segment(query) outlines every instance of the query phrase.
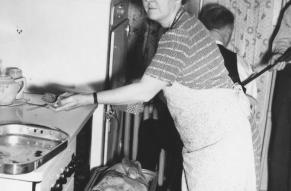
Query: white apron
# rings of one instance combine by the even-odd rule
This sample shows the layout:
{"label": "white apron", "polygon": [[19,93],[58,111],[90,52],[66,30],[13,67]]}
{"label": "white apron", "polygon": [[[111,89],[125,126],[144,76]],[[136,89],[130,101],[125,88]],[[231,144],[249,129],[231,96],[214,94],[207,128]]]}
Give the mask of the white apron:
{"label": "white apron", "polygon": [[173,85],[164,89],[164,92],[170,112],[175,122],[176,127],[184,144],[183,155],[183,163],[184,171],[182,181],[182,191],[256,191],[255,170],[250,125],[248,119],[249,109],[248,100],[242,91],[235,89],[224,89],[220,88],[199,90],[191,89],[175,82]]}

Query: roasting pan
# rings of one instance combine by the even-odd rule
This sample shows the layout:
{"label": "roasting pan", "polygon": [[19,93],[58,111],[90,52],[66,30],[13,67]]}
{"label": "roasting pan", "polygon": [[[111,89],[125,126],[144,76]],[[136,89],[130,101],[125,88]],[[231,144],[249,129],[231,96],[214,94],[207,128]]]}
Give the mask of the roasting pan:
{"label": "roasting pan", "polygon": [[28,173],[36,169],[46,162],[51,159],[66,148],[68,143],[68,135],[64,132],[58,129],[52,128],[45,126],[34,124],[30,124],[11,123],[7,124],[0,124],[0,173],[5,174],[19,174]]}

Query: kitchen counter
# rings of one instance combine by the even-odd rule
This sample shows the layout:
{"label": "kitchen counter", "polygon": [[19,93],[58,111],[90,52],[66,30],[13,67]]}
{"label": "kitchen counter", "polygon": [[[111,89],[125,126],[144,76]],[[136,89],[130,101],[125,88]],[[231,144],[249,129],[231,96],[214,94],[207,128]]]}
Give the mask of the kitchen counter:
{"label": "kitchen counter", "polygon": [[[0,124],[15,122],[35,124],[47,126],[53,128],[59,129],[65,132],[69,135],[68,146],[70,143],[70,141],[74,140],[82,128],[94,113],[96,106],[92,105],[87,106],[68,111],[63,111],[57,112],[48,108],[25,104],[26,103],[19,103],[12,106],[0,106]],[[35,182],[40,182],[44,179],[47,178],[47,174],[46,174],[56,161],[61,160],[60,156],[63,151],[61,153],[50,160],[41,166],[37,169],[29,173],[17,175],[12,175],[0,174],[0,179],[11,179],[24,181]],[[36,94],[26,94],[25,99],[33,103],[41,103],[41,96]]]}

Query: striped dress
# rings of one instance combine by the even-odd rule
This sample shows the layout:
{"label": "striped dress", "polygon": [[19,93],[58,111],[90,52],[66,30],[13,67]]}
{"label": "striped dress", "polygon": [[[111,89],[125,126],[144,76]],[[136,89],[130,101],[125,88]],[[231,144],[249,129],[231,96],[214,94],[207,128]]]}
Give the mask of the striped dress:
{"label": "striped dress", "polygon": [[250,125],[247,116],[249,113],[248,101],[242,90],[231,88],[234,86],[224,66],[223,59],[216,44],[210,37],[208,32],[198,19],[190,16],[184,11],[178,22],[161,37],[157,51],[151,63],[144,74],[166,82],[169,85],[163,89],[167,102],[168,107],[184,145],[183,154],[183,165],[184,169],[182,183],[182,191],[211,191],[215,190],[224,191],[256,191],[254,163]]}

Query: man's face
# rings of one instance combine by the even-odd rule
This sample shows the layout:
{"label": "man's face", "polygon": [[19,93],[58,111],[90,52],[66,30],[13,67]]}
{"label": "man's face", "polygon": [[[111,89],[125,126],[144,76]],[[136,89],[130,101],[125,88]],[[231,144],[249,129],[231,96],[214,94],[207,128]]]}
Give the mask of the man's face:
{"label": "man's face", "polygon": [[150,19],[158,22],[161,23],[168,19],[169,17],[172,13],[176,5],[174,4],[177,3],[177,0],[142,0],[144,8],[149,18]]}
{"label": "man's face", "polygon": [[225,40],[225,44],[227,45],[230,41],[232,36],[234,26],[232,25],[227,25],[224,30],[225,30],[225,38],[224,36]]}

